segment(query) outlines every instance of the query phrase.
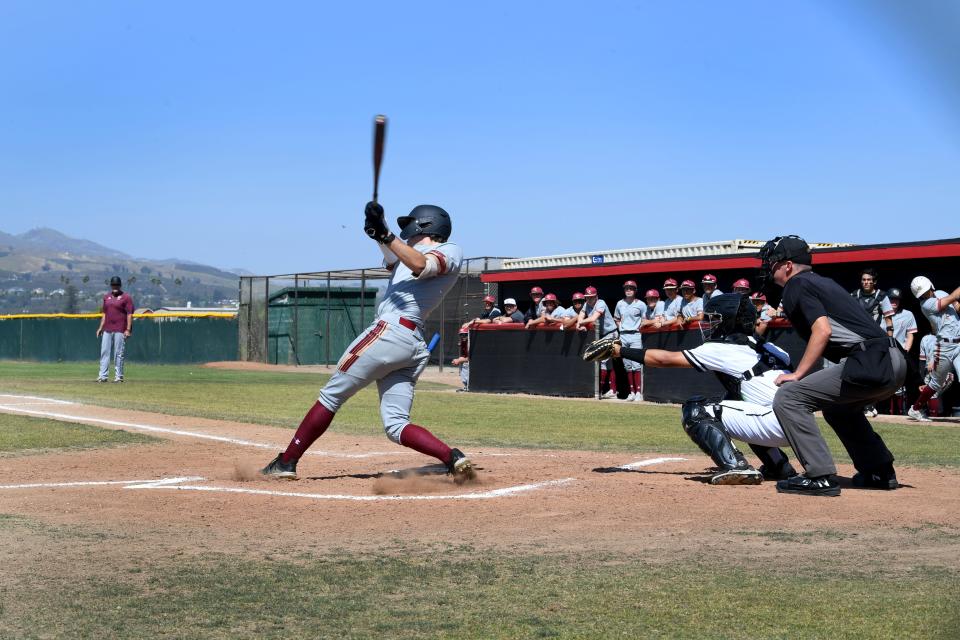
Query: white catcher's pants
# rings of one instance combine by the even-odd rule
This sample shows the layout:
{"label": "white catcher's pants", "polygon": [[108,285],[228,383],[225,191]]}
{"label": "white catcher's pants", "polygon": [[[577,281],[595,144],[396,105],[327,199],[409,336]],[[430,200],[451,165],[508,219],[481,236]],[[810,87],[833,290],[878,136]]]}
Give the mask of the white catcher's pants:
{"label": "white catcher's pants", "polygon": [[750,444],[754,444],[769,447],[783,447],[790,446],[779,422],[771,407],[742,401],[726,400],[716,404],[705,404],[705,410],[715,417],[717,412],[715,407],[721,406],[720,417],[722,425],[731,438]]}

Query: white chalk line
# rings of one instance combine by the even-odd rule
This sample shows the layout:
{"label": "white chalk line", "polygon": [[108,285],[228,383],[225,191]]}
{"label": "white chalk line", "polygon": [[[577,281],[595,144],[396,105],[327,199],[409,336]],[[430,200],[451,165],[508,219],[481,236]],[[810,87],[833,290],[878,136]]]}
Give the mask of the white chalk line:
{"label": "white chalk line", "polygon": [[361,496],[345,494],[324,494],[202,485],[184,484],[206,480],[201,476],[191,476],[149,480],[91,481],[48,483],[37,483],[10,485],[0,485],[0,490],[8,490],[46,488],[66,488],[112,486],[121,485],[123,489],[141,490],[146,489],[182,490],[284,497],[293,497],[317,500],[373,502],[378,501],[428,501],[451,500],[480,500],[511,496],[555,486],[561,486],[574,482],[575,478],[567,478],[536,483],[506,487],[487,491],[440,495],[383,495]]}
{"label": "white chalk line", "polygon": [[17,399],[32,400],[41,401],[36,403],[17,403],[20,404],[49,404],[72,405],[77,403],[70,401],[26,395],[4,394],[0,393],[0,398],[7,397]]}
{"label": "white chalk line", "polygon": [[[0,411],[7,411],[73,422],[101,424],[155,433],[162,433],[215,441],[242,446],[273,450],[282,450],[282,445],[261,443],[240,439],[214,435],[200,432],[187,431],[129,422],[84,416],[80,416],[55,412],[20,408],[20,405],[0,404]],[[393,454],[397,452],[378,451],[354,454],[319,450],[313,450],[306,453],[310,455],[355,459],[360,459]],[[7,397],[18,397],[4,394]]]}
{"label": "white chalk line", "polygon": [[669,462],[673,462],[686,461],[686,458],[676,457],[662,457],[643,460],[615,467],[619,469],[625,469],[627,470]]}

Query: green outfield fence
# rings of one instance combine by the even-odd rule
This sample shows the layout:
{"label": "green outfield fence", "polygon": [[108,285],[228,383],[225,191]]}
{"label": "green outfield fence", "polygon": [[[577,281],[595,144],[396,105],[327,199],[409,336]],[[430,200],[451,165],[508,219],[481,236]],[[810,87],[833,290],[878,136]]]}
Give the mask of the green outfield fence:
{"label": "green outfield fence", "polygon": [[[267,276],[245,276],[240,279],[239,356],[240,360],[275,364],[335,364],[345,349],[374,318],[380,298],[388,283],[390,273],[382,267]],[[427,320],[424,333],[427,340],[439,332],[441,340],[432,353],[431,363],[441,365],[458,355],[458,333],[461,323],[480,314],[483,295],[496,294],[497,284],[487,285],[480,282],[481,272],[501,267],[503,257],[481,257],[465,259],[456,284],[446,295],[440,306]]]}
{"label": "green outfield fence", "polygon": [[[126,362],[164,363],[171,364],[234,360],[238,359],[238,323],[236,313],[163,313],[159,314],[135,314],[133,325],[133,334],[126,344]],[[0,359],[38,361],[86,361],[99,359],[100,340],[95,334],[100,321],[100,314],[48,314],[0,316]]]}

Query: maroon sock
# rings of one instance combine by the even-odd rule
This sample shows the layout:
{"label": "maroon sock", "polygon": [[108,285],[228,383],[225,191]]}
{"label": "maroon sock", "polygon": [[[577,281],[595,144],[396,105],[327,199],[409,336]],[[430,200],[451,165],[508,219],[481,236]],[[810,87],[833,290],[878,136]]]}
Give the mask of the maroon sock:
{"label": "maroon sock", "polygon": [[931,398],[928,402],[928,406],[929,416],[934,417],[941,417],[940,398]]}
{"label": "maroon sock", "polygon": [[631,382],[631,386],[634,393],[639,393],[640,389],[640,371],[631,371],[630,375],[632,379]]}
{"label": "maroon sock", "polygon": [[922,407],[926,405],[935,392],[930,386],[924,385],[921,389],[920,394],[913,406],[914,410],[919,411]]}
{"label": "maroon sock", "polygon": [[444,464],[449,464],[451,457],[451,449],[426,429],[420,426],[410,423],[405,426],[401,432],[400,439],[400,444],[424,454],[437,458]]}
{"label": "maroon sock", "polygon": [[617,387],[616,386],[616,376],[615,371],[611,369],[608,373],[609,388],[616,391]]}
{"label": "maroon sock", "polygon": [[605,393],[607,389],[608,375],[609,374],[608,370],[601,368],[600,371],[600,390],[601,394]]}
{"label": "maroon sock", "polygon": [[281,461],[285,463],[298,460],[305,452],[328,428],[335,414],[329,410],[318,401],[314,405],[304,417],[288,447],[281,456]]}

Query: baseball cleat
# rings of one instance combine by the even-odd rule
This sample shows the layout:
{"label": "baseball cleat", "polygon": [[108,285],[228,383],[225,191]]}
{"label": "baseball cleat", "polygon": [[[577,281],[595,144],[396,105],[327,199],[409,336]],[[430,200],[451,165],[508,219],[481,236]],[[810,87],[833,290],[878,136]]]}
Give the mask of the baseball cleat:
{"label": "baseball cleat", "polygon": [[631,392],[625,399],[625,401],[629,402],[633,402],[636,398],[635,394]]}
{"label": "baseball cleat", "polygon": [[281,461],[282,452],[266,466],[260,470],[260,474],[267,477],[274,478],[297,480],[297,476],[296,469],[297,461],[293,461],[286,463]]}
{"label": "baseball cleat", "polygon": [[757,485],[762,483],[763,477],[761,473],[754,469],[733,469],[721,472],[711,477],[709,483],[713,485]]}
{"label": "baseball cleat", "polygon": [[932,422],[932,420],[920,410],[916,409],[911,406],[908,410],[908,415],[907,413],[909,419],[921,422]]}
{"label": "baseball cleat", "polygon": [[601,399],[613,399],[617,397],[616,393],[612,388],[602,395],[601,394]]}
{"label": "baseball cleat", "polygon": [[452,475],[456,484],[462,484],[468,480],[473,480],[476,476],[473,464],[459,449],[455,448],[451,450],[451,457],[450,461],[447,465],[448,472]]}
{"label": "baseball cleat", "polygon": [[820,496],[839,496],[841,492],[839,483],[830,476],[823,476],[811,478],[804,475],[800,475],[784,480],[778,481],[776,487],[778,493],[790,493],[803,495]]}

